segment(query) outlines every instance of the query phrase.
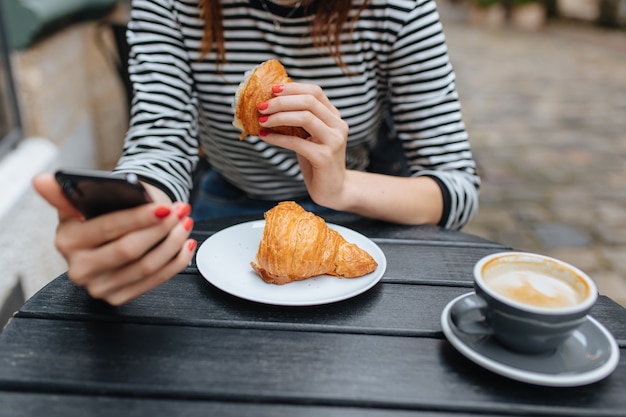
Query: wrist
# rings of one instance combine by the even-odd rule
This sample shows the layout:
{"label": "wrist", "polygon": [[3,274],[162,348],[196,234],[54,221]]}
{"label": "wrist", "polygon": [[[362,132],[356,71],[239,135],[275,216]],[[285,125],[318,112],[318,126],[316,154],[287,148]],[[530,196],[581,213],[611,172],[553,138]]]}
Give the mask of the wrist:
{"label": "wrist", "polygon": [[142,184],[150,196],[153,202],[166,204],[170,204],[173,202],[168,195],[161,189],[153,185],[148,183],[142,182]]}
{"label": "wrist", "polygon": [[358,207],[363,207],[365,202],[362,199],[363,190],[358,186],[358,182],[356,177],[359,173],[358,171],[346,170],[342,184],[339,190],[333,194],[330,202],[327,206],[333,210],[349,212],[357,212]]}

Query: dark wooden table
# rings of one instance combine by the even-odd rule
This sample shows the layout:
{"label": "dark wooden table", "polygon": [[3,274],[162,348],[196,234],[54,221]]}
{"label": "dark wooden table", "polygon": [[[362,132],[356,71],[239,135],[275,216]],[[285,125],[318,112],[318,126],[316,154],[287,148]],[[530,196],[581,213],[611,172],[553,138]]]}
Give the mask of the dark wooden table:
{"label": "dark wooden table", "polygon": [[[386,254],[388,265],[383,280],[369,291],[354,298],[332,304],[310,307],[279,307],[250,302],[231,296],[212,286],[197,271],[195,264],[162,286],[118,309],[88,297],[84,290],[73,285],[63,274],[26,302],[0,335],[0,415],[23,416],[384,416],[474,416],[483,415],[626,416],[626,310],[603,295],[591,314],[615,336],[621,349],[620,365],[607,379],[589,385],[566,388],[541,387],[511,380],[479,367],[456,351],[443,335],[439,319],[444,306],[454,298],[472,290],[472,267],[481,256],[512,249],[472,235],[429,227],[401,227],[340,215],[324,217],[330,222],[346,225],[372,238]],[[201,241],[216,231],[247,218],[197,224],[194,236]]]}

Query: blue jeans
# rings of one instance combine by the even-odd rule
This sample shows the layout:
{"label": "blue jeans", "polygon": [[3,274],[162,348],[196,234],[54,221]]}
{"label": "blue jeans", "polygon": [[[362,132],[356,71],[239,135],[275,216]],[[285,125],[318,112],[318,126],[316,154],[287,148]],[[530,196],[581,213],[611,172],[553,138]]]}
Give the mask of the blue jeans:
{"label": "blue jeans", "polygon": [[[278,201],[261,200],[251,198],[242,191],[225,180],[222,175],[213,169],[209,169],[203,176],[198,186],[197,194],[192,203],[192,210],[191,217],[196,221],[206,220],[227,217],[233,217],[253,215],[258,215],[261,219],[264,213],[276,205]],[[319,214],[330,213],[334,210],[318,205],[312,201],[308,196],[304,198],[293,199],[306,210]]]}

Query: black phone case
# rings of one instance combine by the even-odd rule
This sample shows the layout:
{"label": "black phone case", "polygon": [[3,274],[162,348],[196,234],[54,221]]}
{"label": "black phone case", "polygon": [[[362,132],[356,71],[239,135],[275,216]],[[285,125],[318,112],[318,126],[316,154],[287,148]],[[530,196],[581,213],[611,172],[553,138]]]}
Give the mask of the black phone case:
{"label": "black phone case", "polygon": [[150,196],[134,174],[129,174],[122,176],[100,171],[69,171],[59,170],[55,175],[65,194],[75,207],[87,218],[91,218],[114,211],[132,208],[151,202]]}

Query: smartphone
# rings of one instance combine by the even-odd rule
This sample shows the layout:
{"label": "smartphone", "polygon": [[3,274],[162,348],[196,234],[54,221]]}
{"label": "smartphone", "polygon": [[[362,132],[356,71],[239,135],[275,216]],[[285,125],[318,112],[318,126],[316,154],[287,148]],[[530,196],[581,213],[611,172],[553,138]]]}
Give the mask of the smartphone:
{"label": "smartphone", "polygon": [[152,201],[136,174],[116,174],[107,171],[89,170],[60,170],[55,173],[55,177],[69,200],[87,219],[118,210],[133,208]]}

